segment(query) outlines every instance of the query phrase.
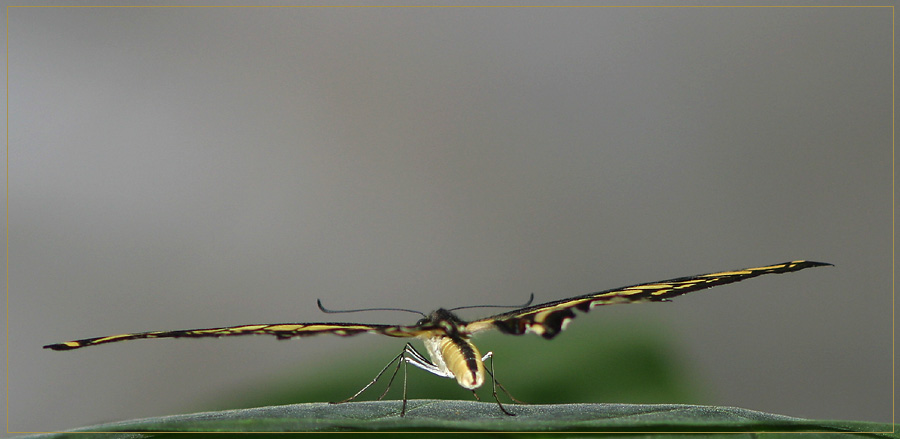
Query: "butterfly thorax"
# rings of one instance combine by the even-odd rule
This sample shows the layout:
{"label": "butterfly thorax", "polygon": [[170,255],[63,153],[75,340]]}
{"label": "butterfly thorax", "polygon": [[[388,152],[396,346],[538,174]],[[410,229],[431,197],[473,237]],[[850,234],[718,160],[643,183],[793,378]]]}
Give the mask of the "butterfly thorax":
{"label": "butterfly thorax", "polygon": [[425,318],[419,321],[417,325],[430,326],[434,328],[437,332],[447,336],[455,336],[468,338],[468,334],[464,330],[466,323],[452,312],[443,308],[441,308],[432,312]]}

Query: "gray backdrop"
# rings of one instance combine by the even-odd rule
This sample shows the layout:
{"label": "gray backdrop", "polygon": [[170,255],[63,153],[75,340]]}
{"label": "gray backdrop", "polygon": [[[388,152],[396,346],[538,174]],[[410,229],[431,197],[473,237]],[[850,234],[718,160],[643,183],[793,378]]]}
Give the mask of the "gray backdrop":
{"label": "gray backdrop", "polygon": [[[836,267],[765,278],[679,298],[671,304],[610,307],[587,317],[663,323],[684,344],[686,361],[711,389],[711,398],[696,403],[731,405],[803,417],[891,420],[892,193],[891,8],[348,9],[196,8],[109,9],[9,9],[9,429],[43,432],[103,421],[175,413],[213,399],[227,386],[249,385],[291,367],[328,363],[348,351],[378,347],[386,359],[402,346],[396,339],[323,337],[285,344],[268,339],[134,342],[63,353],[40,349],[46,343],[126,332],[273,322],[331,320],[314,309],[316,297],[337,308],[398,306],[422,310],[472,304],[522,302],[531,291],[543,302],[632,283],[803,258],[831,262]],[[401,313],[350,317],[385,323],[411,323],[416,318]],[[575,321],[565,336],[583,338],[586,350],[597,334],[579,331]],[[583,366],[560,361],[560,373],[576,375]]]}

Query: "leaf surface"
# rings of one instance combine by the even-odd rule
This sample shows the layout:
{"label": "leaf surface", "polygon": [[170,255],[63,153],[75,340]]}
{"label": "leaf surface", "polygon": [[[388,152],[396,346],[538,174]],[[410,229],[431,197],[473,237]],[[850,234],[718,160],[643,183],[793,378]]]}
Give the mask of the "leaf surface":
{"label": "leaf surface", "polygon": [[[356,402],[336,405],[325,403],[297,404],[158,417],[103,424],[39,437],[56,438],[62,437],[147,438],[164,435],[168,438],[197,436],[172,434],[170,432],[242,432],[241,438],[253,437],[252,432],[264,433],[305,431],[310,432],[359,432],[468,431],[493,435],[497,432],[546,432],[548,438],[551,432],[571,432],[576,437],[592,432],[617,432],[642,433],[646,436],[663,437],[670,433],[701,432],[713,435],[724,434],[735,438],[734,433],[743,432],[749,435],[761,432],[774,432],[767,437],[796,437],[793,433],[801,432],[829,438],[844,437],[894,437],[892,424],[845,421],[815,421],[731,407],[702,406],[675,404],[596,404],[506,405],[518,416],[506,416],[499,411],[495,403],[446,400],[410,400],[405,418],[399,416],[401,402],[397,401]],[[87,432],[120,432],[92,435]],[[552,437],[567,437],[554,433]]]}

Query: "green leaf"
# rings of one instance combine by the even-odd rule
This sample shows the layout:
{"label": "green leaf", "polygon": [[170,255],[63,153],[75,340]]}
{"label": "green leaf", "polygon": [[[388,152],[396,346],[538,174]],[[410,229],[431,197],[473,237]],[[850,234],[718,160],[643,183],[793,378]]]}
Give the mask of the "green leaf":
{"label": "green leaf", "polygon": [[[660,437],[681,432],[703,432],[710,436],[725,435],[734,439],[734,432],[746,432],[748,437],[760,432],[771,432],[767,437],[797,437],[792,433],[805,432],[809,435],[832,439],[839,437],[893,437],[893,425],[847,421],[813,421],[737,408],[670,404],[606,404],[506,405],[516,416],[503,415],[495,403],[439,400],[410,400],[405,418],[399,416],[401,401],[382,401],[339,404],[316,403],[287,405],[170,416],[118,422],[77,429],[70,432],[41,436],[48,438],[75,437],[81,439],[95,437],[107,439],[153,438],[164,434],[168,438],[197,438],[190,434],[168,434],[172,432],[242,432],[241,438],[254,437],[253,432],[260,433],[259,437],[273,437],[267,433],[301,431],[324,432],[388,432],[441,431],[479,432],[495,437],[496,432],[546,432],[545,437],[583,436],[591,432],[625,432]],[[548,434],[551,432],[569,432],[569,435]],[[88,432],[120,432],[92,435]]]}

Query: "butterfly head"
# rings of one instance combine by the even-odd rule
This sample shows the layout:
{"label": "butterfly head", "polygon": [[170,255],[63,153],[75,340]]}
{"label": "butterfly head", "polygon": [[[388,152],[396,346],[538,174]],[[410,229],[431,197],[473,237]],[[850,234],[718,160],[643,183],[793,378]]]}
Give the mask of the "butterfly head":
{"label": "butterfly head", "polygon": [[427,316],[419,321],[416,325],[423,326],[430,326],[441,330],[448,335],[458,335],[461,326],[465,325],[467,323],[450,311],[443,308],[441,308],[432,312]]}

